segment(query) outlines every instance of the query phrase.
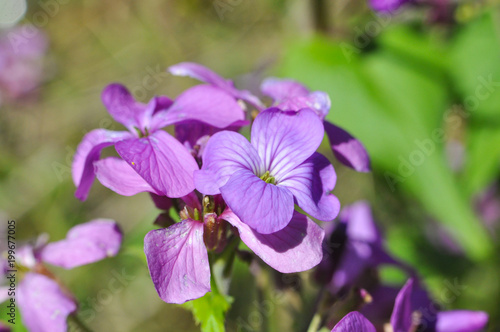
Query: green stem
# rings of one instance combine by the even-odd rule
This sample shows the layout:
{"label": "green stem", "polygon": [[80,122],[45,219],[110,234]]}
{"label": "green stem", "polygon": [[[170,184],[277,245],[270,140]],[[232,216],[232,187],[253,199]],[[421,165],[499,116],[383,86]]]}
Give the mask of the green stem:
{"label": "green stem", "polygon": [[321,322],[321,315],[318,313],[316,313],[313,317],[309,326],[307,332],[317,332],[320,326]]}
{"label": "green stem", "polygon": [[77,331],[90,332],[94,332],[84,324],[79,318],[76,314],[73,314],[68,316],[68,331]]}

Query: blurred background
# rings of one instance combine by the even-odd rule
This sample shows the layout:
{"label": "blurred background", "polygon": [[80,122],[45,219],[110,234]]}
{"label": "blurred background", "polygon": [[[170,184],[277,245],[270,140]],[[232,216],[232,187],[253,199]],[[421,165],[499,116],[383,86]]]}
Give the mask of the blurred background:
{"label": "blurred background", "polygon": [[[372,159],[373,173],[357,173],[336,162],[325,143],[323,153],[333,161],[339,178],[334,192],[344,206],[361,199],[369,201],[386,239],[386,246],[394,256],[416,268],[437,302],[449,309],[485,310],[491,315],[490,331],[500,331],[500,263],[499,254],[500,188],[500,11],[497,1],[468,1],[428,0],[407,5],[391,15],[375,14],[364,0],[312,1],[282,0],[271,1],[225,0],[74,1],[65,0],[15,1],[0,0],[0,37],[17,26],[20,45],[26,36],[36,41],[14,70],[2,65],[8,51],[0,42],[0,223],[16,219],[19,242],[47,232],[52,240],[61,240],[72,226],[96,218],[117,219],[126,234],[123,250],[117,257],[71,271],[53,268],[80,302],[80,318],[94,331],[199,331],[190,312],[181,306],[165,304],[158,297],[149,276],[142,248],[143,240],[158,212],[146,193],[124,198],[95,182],[86,202],[76,200],[70,170],[73,153],[84,134],[95,128],[122,129],[111,119],[101,102],[100,93],[111,81],[125,84],[138,100],[145,102],[159,93],[173,98],[196,81],[172,76],[164,70],[169,66],[186,60],[204,64],[227,78],[234,79],[237,86],[257,92],[261,79],[268,76],[288,77],[300,80],[313,90],[327,91],[333,103],[328,119],[350,131],[364,143]],[[244,315],[255,311],[256,282],[244,263],[237,262],[230,294],[236,299],[228,315],[227,326],[230,331],[268,330],[260,322]],[[287,328],[304,326],[297,314],[306,311],[292,296],[277,311]],[[383,282],[401,285],[407,277],[397,271],[381,269]],[[122,280],[123,289],[111,293],[108,285],[114,277]],[[39,32],[25,28],[26,24],[35,26]],[[450,290],[455,295],[451,302],[447,296]],[[106,149],[104,155],[114,154],[113,149]]]}

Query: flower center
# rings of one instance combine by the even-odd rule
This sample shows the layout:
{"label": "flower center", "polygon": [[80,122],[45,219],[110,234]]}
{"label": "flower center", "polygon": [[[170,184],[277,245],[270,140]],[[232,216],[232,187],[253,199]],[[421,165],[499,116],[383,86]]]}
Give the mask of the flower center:
{"label": "flower center", "polygon": [[144,128],[144,132],[137,127],[135,125],[134,128],[136,131],[139,137],[140,138],[141,138],[149,136],[149,131],[147,127]]}
{"label": "flower center", "polygon": [[268,171],[266,171],[265,174],[264,174],[260,177],[264,182],[272,184],[276,184],[276,181],[274,177],[270,175],[270,172]]}

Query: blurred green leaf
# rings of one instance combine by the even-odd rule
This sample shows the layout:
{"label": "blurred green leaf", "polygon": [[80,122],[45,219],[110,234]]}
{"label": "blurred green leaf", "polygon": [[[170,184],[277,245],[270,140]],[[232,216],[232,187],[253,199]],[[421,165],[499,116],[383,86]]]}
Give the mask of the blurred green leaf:
{"label": "blurred green leaf", "polygon": [[497,128],[477,127],[479,128],[472,127],[469,131],[467,141],[467,151],[465,167],[463,179],[464,186],[470,195],[476,194],[490,184],[498,174],[500,169],[500,132]]}
{"label": "blurred green leaf", "polygon": [[[443,151],[442,129],[443,115],[449,103],[450,96],[444,76],[438,76],[432,68],[428,68],[416,58],[409,63],[398,53],[382,48],[363,56],[345,52],[346,46],[317,37],[309,41],[300,41],[292,44],[281,68],[281,74],[300,80],[312,88],[328,92],[332,98],[332,108],[328,119],[350,131],[366,145],[372,159],[375,171],[380,173],[386,178],[388,187],[394,192],[399,186],[417,198],[430,214],[445,224],[456,239],[463,245],[470,256],[479,259],[489,254],[491,249],[490,239],[472,211],[468,198],[462,191],[447,165]],[[398,43],[400,48],[406,43]]]}
{"label": "blurred green leaf", "polygon": [[450,53],[449,70],[457,89],[461,95],[460,98],[472,116],[472,119],[479,118],[499,123],[500,87],[500,28],[498,20],[493,13],[489,13],[464,26],[455,39]]}

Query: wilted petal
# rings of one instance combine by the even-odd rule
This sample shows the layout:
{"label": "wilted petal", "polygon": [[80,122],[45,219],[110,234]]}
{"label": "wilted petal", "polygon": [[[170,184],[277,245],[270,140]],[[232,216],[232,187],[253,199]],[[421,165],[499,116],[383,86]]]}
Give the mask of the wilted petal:
{"label": "wilted petal", "polygon": [[18,303],[24,325],[28,328],[30,332],[63,332],[67,330],[66,320],[68,315],[76,311],[77,306],[73,299],[64,293],[56,282],[43,275],[35,273],[27,273],[18,286]]}
{"label": "wilted petal", "polygon": [[343,164],[359,172],[371,172],[371,165],[369,156],[363,144],[343,129],[325,120],[324,125],[325,131],[329,139],[335,157]]}
{"label": "wilted petal", "polygon": [[376,332],[376,330],[372,323],[366,319],[363,315],[356,311],[353,311],[346,315],[342,320],[338,322],[332,330],[332,332]]}
{"label": "wilted petal", "polygon": [[411,301],[413,289],[413,279],[409,279],[399,292],[396,298],[393,311],[391,317],[390,321],[393,328],[394,332],[408,332],[412,326],[412,303]]}
{"label": "wilted petal", "polygon": [[340,203],[336,196],[330,193],[334,188],[336,181],[336,174],[333,167],[325,156],[315,153],[303,163],[290,171],[278,182],[279,186],[287,187],[293,194],[299,206],[307,213],[313,217],[323,221],[331,221],[338,215],[340,208]]}
{"label": "wilted petal", "polygon": [[108,219],[97,219],[86,223],[78,225],[70,229],[67,234],[66,239],[48,244],[41,250],[41,260],[47,263],[69,269],[79,266],[95,262],[105,258],[115,256],[118,252],[120,248],[122,239],[122,233],[115,221]]}
{"label": "wilted petal", "polygon": [[194,190],[193,172],[198,169],[198,165],[192,156],[180,142],[166,132],[160,130],[147,137],[136,139],[131,139],[119,142],[115,146],[117,152],[137,173],[159,193],[173,198],[184,196]]}
{"label": "wilted petal", "polygon": [[489,318],[487,313],[480,311],[454,310],[455,311],[439,312],[437,315],[435,330],[437,332],[475,332],[482,331],[486,327]]}
{"label": "wilted petal", "polygon": [[264,80],[261,85],[261,92],[266,95],[270,97],[278,104],[285,100],[290,98],[307,96],[309,94],[309,90],[302,84],[292,80],[288,79],[282,79],[271,77]]}
{"label": "wilted petal", "polygon": [[155,113],[152,122],[152,131],[170,125],[192,120],[197,120],[218,128],[224,128],[229,126],[236,121],[245,119],[244,112],[239,104],[227,93],[220,89],[207,85],[198,85],[187,90],[177,97],[172,106],[165,111]]}
{"label": "wilted petal", "polygon": [[277,186],[273,184],[267,183],[248,170],[240,170],[232,175],[225,185],[220,188],[222,196],[227,204],[235,214],[239,217],[241,221],[262,234],[270,234],[282,230],[289,223],[294,211],[293,195],[287,188]]}
{"label": "wilted petal", "polygon": [[145,192],[149,192],[159,194],[156,190],[151,187],[132,167],[123,160],[115,157],[108,157],[94,163],[95,173],[101,184],[121,195],[126,196],[132,196],[138,193]]}
{"label": "wilted petal", "polygon": [[144,239],[144,249],[147,259],[149,271],[157,292],[162,300],[168,303],[181,303],[198,298],[210,291],[210,270],[208,260],[208,254],[203,239],[203,222],[188,219],[167,228],[150,231]]}
{"label": "wilted petal", "polygon": [[133,97],[124,85],[114,83],[107,86],[102,93],[102,99],[103,103],[112,117],[118,122],[122,124],[131,131],[135,131],[134,127],[142,131],[146,125],[147,126],[156,106],[156,102],[153,100],[147,105],[135,101]]}
{"label": "wilted petal", "polygon": [[257,116],[253,124],[251,132],[251,142],[264,162],[265,167],[278,181],[285,176],[287,172],[301,164],[314,153],[319,146],[323,138],[324,131],[322,123],[314,111],[308,109],[304,109],[298,112],[284,112],[277,108],[273,108],[262,112]]}
{"label": "wilted petal", "polygon": [[262,162],[254,147],[248,141],[245,137],[237,133],[228,131],[222,131],[211,137],[206,146],[203,153],[203,165],[200,171],[195,172],[195,179],[196,189],[202,193],[208,195],[212,195],[220,193],[219,188],[223,186],[236,171],[245,169],[250,170],[255,174],[259,174],[264,173]]}
{"label": "wilted petal", "polygon": [[325,233],[320,227],[304,215],[294,211],[293,216],[288,225],[283,229],[277,232],[270,234],[260,234],[241,221],[231,210],[227,209],[220,218],[224,219],[237,228],[238,228],[241,239],[249,248],[271,267],[282,273],[291,273],[305,271],[317,265],[322,260],[322,250],[321,246]]}
{"label": "wilted petal", "polygon": [[77,188],[75,195],[79,200],[85,200],[87,197],[95,176],[94,171],[94,162],[99,160],[101,150],[106,147],[114,144],[117,142],[133,137],[133,135],[128,132],[119,132],[102,129],[96,129],[86,134],[78,146],[73,159],[72,168],[72,173],[73,181]]}

